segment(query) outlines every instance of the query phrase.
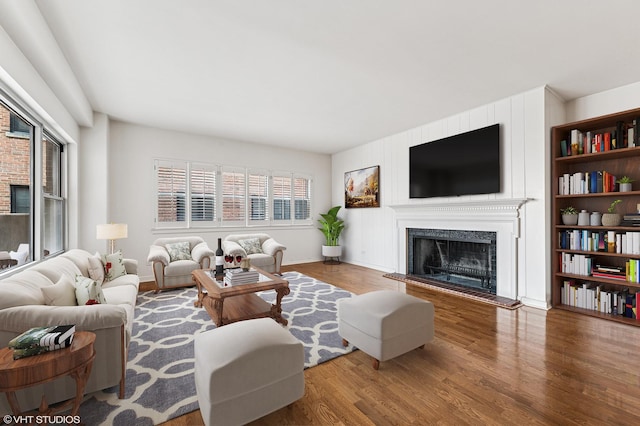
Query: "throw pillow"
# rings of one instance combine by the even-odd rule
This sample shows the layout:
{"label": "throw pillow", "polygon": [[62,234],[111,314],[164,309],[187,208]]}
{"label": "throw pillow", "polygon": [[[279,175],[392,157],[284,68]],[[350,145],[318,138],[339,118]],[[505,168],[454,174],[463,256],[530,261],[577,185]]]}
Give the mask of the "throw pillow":
{"label": "throw pillow", "polygon": [[77,304],[74,284],[71,278],[65,275],[63,275],[54,285],[43,287],[41,289],[46,305],[53,306],[74,306]]}
{"label": "throw pillow", "polygon": [[96,255],[88,257],[88,269],[89,277],[98,282],[101,283],[105,280],[105,271],[103,262],[99,253],[94,254]]}
{"label": "throw pillow", "polygon": [[98,282],[88,277],[81,275],[77,275],[75,285],[75,293],[78,305],[84,306],[85,305],[102,304],[106,303],[106,301],[102,291],[101,286]]}
{"label": "throw pillow", "polygon": [[126,270],[124,264],[121,250],[111,254],[103,255],[102,258],[102,262],[104,265],[104,275],[105,281],[110,281],[115,279],[121,276],[126,275]]}
{"label": "throw pillow", "polygon": [[248,239],[239,240],[238,242],[248,255],[252,254],[256,254],[263,253],[261,245],[259,238],[252,238]]}
{"label": "throw pillow", "polygon": [[189,242],[180,242],[176,243],[172,243],[166,244],[166,248],[169,254],[171,262],[179,260],[192,260],[191,252]]}

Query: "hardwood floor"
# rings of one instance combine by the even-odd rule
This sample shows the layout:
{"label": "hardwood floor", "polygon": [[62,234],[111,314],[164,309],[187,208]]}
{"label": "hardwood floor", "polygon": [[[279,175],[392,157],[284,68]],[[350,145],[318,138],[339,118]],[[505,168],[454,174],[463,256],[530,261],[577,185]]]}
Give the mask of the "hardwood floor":
{"label": "hardwood floor", "polygon": [[[547,311],[526,307],[510,310],[448,294],[416,287],[382,277],[382,272],[348,264],[326,265],[319,262],[287,266],[285,270],[295,270],[358,294],[379,289],[391,289],[405,292],[431,301],[435,307],[435,339],[425,347],[382,363],[378,371],[373,370],[370,358],[360,350],[305,370],[305,396],[300,400],[252,423],[256,425],[314,425],[337,424],[360,425],[430,424],[481,425],[495,424],[548,425],[640,425],[640,328],[555,309]],[[197,411],[165,423],[172,426],[204,424]]]}

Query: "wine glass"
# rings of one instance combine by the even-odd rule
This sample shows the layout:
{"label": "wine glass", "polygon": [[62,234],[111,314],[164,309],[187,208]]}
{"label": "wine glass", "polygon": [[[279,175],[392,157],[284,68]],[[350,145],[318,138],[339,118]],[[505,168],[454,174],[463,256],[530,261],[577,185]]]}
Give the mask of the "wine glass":
{"label": "wine glass", "polygon": [[240,255],[236,255],[235,259],[237,264],[241,264],[240,263],[242,260],[242,256]]}
{"label": "wine glass", "polygon": [[228,254],[227,254],[224,256],[225,262],[230,264],[233,263],[234,258],[233,257],[232,255]]}

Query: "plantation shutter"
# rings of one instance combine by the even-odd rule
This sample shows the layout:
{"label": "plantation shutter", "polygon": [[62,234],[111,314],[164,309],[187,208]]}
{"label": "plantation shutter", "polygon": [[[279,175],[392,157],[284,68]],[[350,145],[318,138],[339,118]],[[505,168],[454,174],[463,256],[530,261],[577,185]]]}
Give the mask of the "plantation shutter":
{"label": "plantation shutter", "polygon": [[160,228],[175,227],[187,227],[186,214],[187,172],[187,162],[177,161],[155,160],[155,166],[157,191],[156,226]]}
{"label": "plantation shutter", "polygon": [[297,223],[311,223],[311,179],[304,177],[294,177],[294,218]]}
{"label": "plantation shutter", "polygon": [[246,174],[244,169],[223,167],[222,172],[222,224],[228,226],[238,226],[245,225],[246,211]]}
{"label": "plantation shutter", "polygon": [[278,175],[274,174],[272,179],[273,181],[272,187],[273,197],[273,219],[274,223],[282,223],[291,221],[291,209],[292,187],[292,180],[290,175]]}
{"label": "plantation shutter", "polygon": [[191,216],[192,226],[211,226],[215,225],[217,217],[216,210],[216,167],[211,165],[192,165],[190,171]]}
{"label": "plantation shutter", "polygon": [[269,219],[268,197],[269,193],[268,176],[267,172],[256,171],[250,171],[248,174],[248,185],[249,207],[249,220],[250,224],[265,224]]}

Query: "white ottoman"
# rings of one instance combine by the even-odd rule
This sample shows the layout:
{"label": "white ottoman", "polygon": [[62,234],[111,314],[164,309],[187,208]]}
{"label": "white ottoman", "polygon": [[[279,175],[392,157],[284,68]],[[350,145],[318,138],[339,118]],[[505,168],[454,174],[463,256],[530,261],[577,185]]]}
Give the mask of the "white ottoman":
{"label": "white ottoman", "polygon": [[195,363],[194,373],[198,400],[205,425],[238,425],[250,422],[285,406],[301,398],[304,394],[304,351],[302,343],[283,327],[270,318],[263,318],[233,323],[196,335],[194,341]]}
{"label": "white ottoman", "polygon": [[424,345],[434,338],[434,307],[432,303],[406,294],[388,290],[383,290],[363,294],[347,299],[341,299],[338,303],[338,322],[339,332],[345,346],[350,342],[356,347],[374,358],[373,367],[377,370],[381,361],[385,361]]}

